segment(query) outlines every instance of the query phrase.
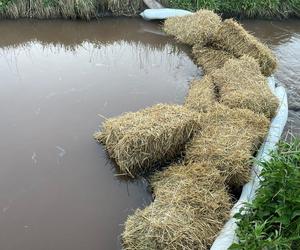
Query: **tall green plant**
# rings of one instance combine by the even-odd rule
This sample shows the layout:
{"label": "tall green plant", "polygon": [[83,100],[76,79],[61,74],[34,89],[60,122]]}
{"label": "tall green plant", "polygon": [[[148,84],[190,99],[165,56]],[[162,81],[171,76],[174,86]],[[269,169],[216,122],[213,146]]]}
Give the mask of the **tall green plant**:
{"label": "tall green plant", "polygon": [[272,159],[268,162],[264,162],[260,163],[263,169],[261,175],[261,185],[257,192],[256,197],[252,204],[247,204],[245,208],[240,211],[236,216],[238,220],[238,228],[236,232],[240,242],[234,244],[229,248],[232,250],[254,250],[259,249],[263,250],[274,249],[278,250],[295,249],[300,249],[300,144],[299,140],[295,140],[291,143],[282,142],[278,145],[278,149],[272,153]]}
{"label": "tall green plant", "polygon": [[9,3],[10,2],[12,1],[10,0],[0,0],[0,11],[5,9],[6,7]]}

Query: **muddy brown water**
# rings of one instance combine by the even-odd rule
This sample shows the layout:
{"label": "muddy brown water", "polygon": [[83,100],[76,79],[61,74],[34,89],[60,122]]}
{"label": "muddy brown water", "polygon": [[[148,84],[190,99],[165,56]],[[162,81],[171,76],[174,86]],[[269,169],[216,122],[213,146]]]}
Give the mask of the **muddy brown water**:
{"label": "muddy brown water", "polygon": [[178,46],[161,32],[157,24],[144,22],[138,19],[106,19],[100,22],[42,21],[0,21],[0,112],[2,117],[0,127],[0,250],[107,250],[120,248],[119,237],[126,217],[139,207],[143,207],[152,200],[145,181],[129,182],[116,177],[113,165],[106,156],[102,146],[93,141],[92,134],[103,120],[102,116],[111,117],[126,111],[134,111],[161,102],[181,103],[186,93],[190,79],[201,73],[187,55],[185,47]]}
{"label": "muddy brown water", "polygon": [[[92,139],[92,134],[105,117],[115,116],[127,111],[134,111],[160,102],[173,103],[182,103],[188,88],[188,83],[192,78],[201,76],[201,72],[191,61],[188,48],[177,44],[161,32],[159,24],[145,22],[139,19],[114,19],[108,18],[98,22],[44,21],[32,21],[24,20],[0,22],[0,107],[1,113],[0,136],[0,250],[101,250],[120,249],[119,235],[126,217],[139,207],[143,207],[151,201],[151,196],[147,189],[147,183],[143,180],[132,182],[123,180],[116,176],[113,163],[108,159],[102,147]],[[291,108],[290,117],[295,127],[300,126],[300,117],[298,117],[299,99],[300,22],[295,20],[280,22],[256,21],[244,21],[245,27],[270,45],[280,59],[280,67],[275,77],[288,88]]]}

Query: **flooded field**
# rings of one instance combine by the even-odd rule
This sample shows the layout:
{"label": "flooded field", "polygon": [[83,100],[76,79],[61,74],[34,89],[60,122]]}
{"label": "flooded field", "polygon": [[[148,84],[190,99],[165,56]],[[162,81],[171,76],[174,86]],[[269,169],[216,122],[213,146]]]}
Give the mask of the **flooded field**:
{"label": "flooded field", "polygon": [[[145,181],[129,182],[115,176],[114,166],[107,157],[102,147],[93,140],[92,135],[104,118],[118,115],[127,111],[134,111],[160,102],[173,103],[182,103],[188,88],[188,82],[193,78],[201,76],[201,72],[190,59],[187,48],[179,45],[162,33],[158,24],[145,22],[139,19],[112,19],[108,18],[98,22],[52,21],[31,21],[25,20],[0,22],[0,107],[2,118],[0,126],[1,139],[0,146],[0,250],[101,250],[120,249],[119,236],[122,230],[122,224],[130,213],[138,207],[143,207],[151,201]],[[299,133],[300,123],[300,20],[290,20],[282,22],[258,21],[243,21],[245,27],[271,46],[279,59],[280,67],[276,74],[277,80],[288,88],[290,103],[290,123],[295,133]]]}

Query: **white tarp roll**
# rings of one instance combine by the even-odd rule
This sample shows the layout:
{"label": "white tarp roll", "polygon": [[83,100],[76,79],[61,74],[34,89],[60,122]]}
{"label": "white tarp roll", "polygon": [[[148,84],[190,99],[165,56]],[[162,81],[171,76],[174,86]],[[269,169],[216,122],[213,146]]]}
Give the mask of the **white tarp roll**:
{"label": "white tarp roll", "polygon": [[[237,226],[236,221],[233,217],[239,210],[242,206],[243,208],[245,202],[251,202],[255,197],[255,192],[259,187],[259,176],[261,171],[261,167],[255,164],[253,167],[251,181],[244,185],[240,198],[234,206],[231,211],[230,218],[226,223],[210,249],[213,250],[226,250],[230,247],[232,243],[237,242],[237,238],[235,232]],[[280,139],[286,123],[288,115],[288,107],[287,96],[286,92],[284,88],[280,86],[275,89],[275,81],[273,77],[268,79],[270,88],[277,97],[279,101],[279,107],[276,115],[272,120],[269,132],[256,157],[256,161],[268,161],[270,158],[270,152],[276,148],[276,145]]]}
{"label": "white tarp roll", "polygon": [[193,13],[191,12],[186,10],[178,9],[163,8],[161,9],[147,9],[141,13],[140,12],[140,16],[144,19],[148,21],[151,20],[163,20],[172,17],[179,16],[183,16],[188,15]]}

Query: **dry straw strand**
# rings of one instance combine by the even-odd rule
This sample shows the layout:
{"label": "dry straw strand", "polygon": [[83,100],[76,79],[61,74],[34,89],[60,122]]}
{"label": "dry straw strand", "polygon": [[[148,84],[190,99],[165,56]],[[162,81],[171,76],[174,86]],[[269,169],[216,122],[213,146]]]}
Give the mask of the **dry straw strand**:
{"label": "dry straw strand", "polygon": [[77,18],[82,19],[89,20],[107,12],[111,12],[112,15],[117,16],[124,15],[128,16],[132,16],[137,15],[143,6],[143,2],[139,0],[61,0],[55,1],[33,0],[15,0],[7,3],[7,4],[0,12],[0,18],[38,18],[42,19],[49,18],[69,18],[73,19]]}
{"label": "dry straw strand", "polygon": [[240,24],[235,21],[231,19],[226,19],[219,27],[219,28],[215,35],[214,46],[227,51],[233,54],[237,57],[240,57],[244,55],[248,55],[258,60],[262,73],[267,76],[271,75],[275,70],[277,66],[277,61],[271,50],[265,45],[252,35],[247,32]]}

